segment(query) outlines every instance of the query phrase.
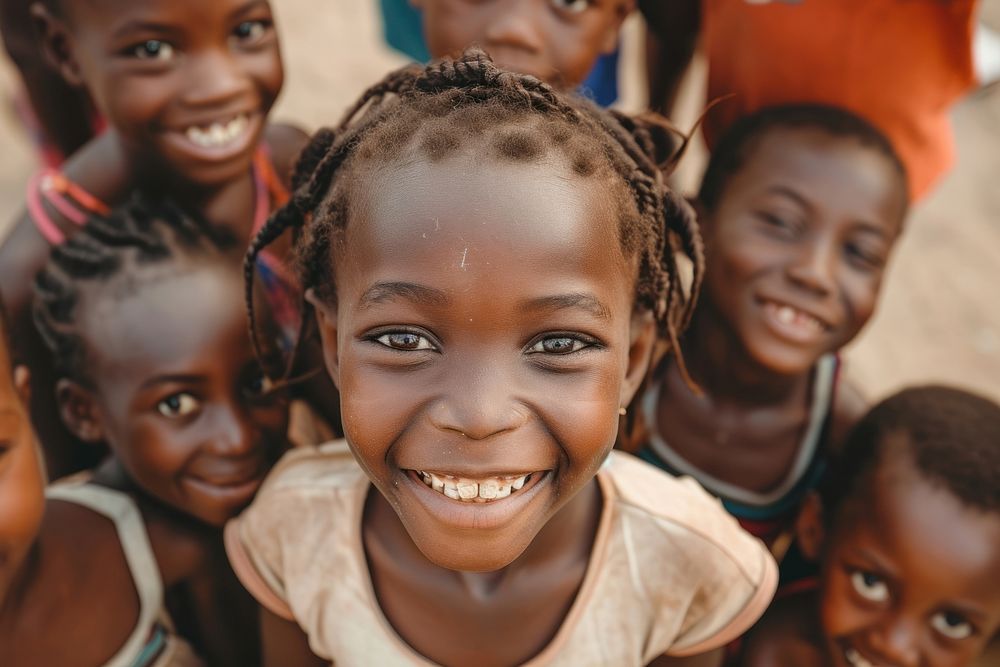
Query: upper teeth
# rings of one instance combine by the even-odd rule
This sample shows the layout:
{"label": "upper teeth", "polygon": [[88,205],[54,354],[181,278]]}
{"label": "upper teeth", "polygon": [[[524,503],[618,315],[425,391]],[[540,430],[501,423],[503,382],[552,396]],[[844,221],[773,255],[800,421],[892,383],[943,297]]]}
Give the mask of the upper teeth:
{"label": "upper teeth", "polygon": [[848,662],[855,667],[875,667],[875,665],[868,660],[856,650],[852,648],[850,648],[845,651],[845,656]]}
{"label": "upper teeth", "polygon": [[787,325],[803,325],[818,331],[822,331],[824,327],[822,323],[816,318],[804,312],[787,305],[772,304],[772,308],[775,318],[780,322]]}
{"label": "upper teeth", "polygon": [[242,135],[249,125],[249,119],[245,114],[241,114],[226,123],[216,122],[205,128],[194,126],[188,127],[185,133],[190,141],[202,147],[210,148],[223,146],[233,141]]}
{"label": "upper teeth", "polygon": [[508,497],[514,491],[521,489],[529,478],[530,474],[511,477],[494,477],[477,480],[417,471],[420,478],[427,486],[453,499],[474,502],[481,502],[504,498]]}

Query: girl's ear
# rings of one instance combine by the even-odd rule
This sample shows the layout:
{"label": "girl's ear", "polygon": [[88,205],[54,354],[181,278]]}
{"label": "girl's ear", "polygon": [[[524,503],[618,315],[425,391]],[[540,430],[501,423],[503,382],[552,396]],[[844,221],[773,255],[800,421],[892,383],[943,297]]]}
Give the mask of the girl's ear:
{"label": "girl's ear", "polygon": [[629,406],[648,372],[652,354],[657,338],[656,324],[652,313],[648,311],[641,311],[633,315],[630,328],[630,345],[625,379],[622,384],[620,402],[620,406]]}
{"label": "girl's ear", "polygon": [[329,376],[334,383],[339,389],[339,351],[337,314],[335,309],[317,296],[313,288],[308,288],[305,294],[305,298],[312,306],[316,315],[317,326],[320,334],[324,360]]}
{"label": "girl's ear", "polygon": [[13,376],[15,389],[20,397],[26,409],[30,404],[31,391],[30,382],[30,372],[27,366],[19,365],[14,368]]}
{"label": "girl's ear", "polygon": [[795,528],[800,550],[810,560],[815,562],[820,560],[826,538],[826,532],[823,513],[822,501],[817,493],[812,492],[806,498],[797,518]]}
{"label": "girl's ear", "polygon": [[600,53],[604,55],[613,53],[618,48],[620,31],[624,21],[635,9],[635,0],[619,0],[615,9],[616,15],[614,24],[607,32],[601,44],[601,48]]}
{"label": "girl's ear", "polygon": [[56,387],[56,396],[61,418],[71,433],[85,442],[92,443],[100,442],[104,439],[103,426],[99,411],[93,393],[75,381],[64,378],[58,381]]}
{"label": "girl's ear", "polygon": [[69,85],[83,88],[84,84],[79,66],[73,53],[71,36],[65,21],[53,15],[43,3],[35,2],[30,9],[32,20],[44,55],[50,64],[58,71]]}

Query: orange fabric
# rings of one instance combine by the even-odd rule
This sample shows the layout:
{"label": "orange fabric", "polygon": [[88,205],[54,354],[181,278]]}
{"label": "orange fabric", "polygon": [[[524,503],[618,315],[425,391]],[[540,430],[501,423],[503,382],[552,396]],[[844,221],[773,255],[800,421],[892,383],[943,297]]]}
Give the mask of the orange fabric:
{"label": "orange fabric", "polygon": [[813,102],[839,105],[869,120],[888,136],[908,169],[912,200],[920,198],[951,167],[955,155],[948,113],[952,104],[975,84],[971,48],[977,0],[733,0],[702,0],[703,37],[709,64],[709,100],[733,93],[734,97],[720,103],[708,114],[703,127],[710,147],[736,118],[769,105],[796,102]]}

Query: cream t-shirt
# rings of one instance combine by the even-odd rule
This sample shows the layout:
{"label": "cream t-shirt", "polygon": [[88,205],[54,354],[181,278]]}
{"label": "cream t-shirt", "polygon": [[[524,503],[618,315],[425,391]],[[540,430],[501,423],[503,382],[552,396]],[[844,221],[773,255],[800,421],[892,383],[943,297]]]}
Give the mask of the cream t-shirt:
{"label": "cream t-shirt", "polygon": [[[743,633],[759,618],[772,598],[777,582],[777,566],[762,543],[742,530],[717,501],[690,478],[675,478],[625,453],[615,451],[597,474],[603,498],[602,514],[585,577],[572,607],[550,644],[526,664],[531,666],[644,665],[661,655],[686,656],[721,647]],[[302,626],[316,655],[342,667],[370,665],[433,665],[401,640],[379,608],[363,550],[361,520],[366,497],[372,487],[343,440],[289,452],[268,477],[252,506],[226,526],[226,546],[232,564],[241,581],[265,608]]]}

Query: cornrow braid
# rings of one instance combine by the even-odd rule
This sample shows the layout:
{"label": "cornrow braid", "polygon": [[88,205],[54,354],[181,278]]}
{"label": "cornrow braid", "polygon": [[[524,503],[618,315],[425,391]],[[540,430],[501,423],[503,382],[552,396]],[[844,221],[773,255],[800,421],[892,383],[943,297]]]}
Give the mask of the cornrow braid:
{"label": "cornrow braid", "polygon": [[[252,338],[257,345],[252,279],[258,255],[285,231],[294,229],[296,266],[302,290],[315,289],[318,297],[335,301],[334,276],[331,269],[333,244],[340,241],[349,215],[351,176],[362,163],[388,163],[413,144],[435,162],[469,141],[494,141],[493,151],[506,160],[531,161],[550,147],[564,152],[576,174],[587,176],[600,172],[610,176],[620,209],[619,241],[627,256],[638,258],[637,305],[654,313],[662,336],[677,350],[679,334],[690,320],[704,271],[702,243],[692,209],[665,185],[664,175],[673,165],[686,138],[664,120],[651,115],[631,117],[601,109],[580,97],[559,92],[536,78],[499,69],[486,53],[472,48],[456,60],[444,59],[426,66],[412,65],[398,70],[367,90],[347,112],[335,130],[320,130],[304,150],[294,172],[293,195],[287,205],[275,213],[253,241],[245,258],[246,296]],[[687,289],[682,282],[677,257],[684,256],[693,265],[693,278]],[[682,359],[678,364],[687,377]]]}
{"label": "cornrow braid", "polygon": [[49,261],[34,283],[33,316],[37,330],[53,355],[55,369],[60,375],[86,383],[86,357],[83,340],[76,330],[80,294],[86,283],[109,280],[123,272],[133,263],[145,265],[169,260],[179,252],[227,251],[236,247],[236,239],[227,233],[185,213],[169,201],[153,201],[137,195],[106,217],[91,217],[80,231],[65,243],[53,248]]}

